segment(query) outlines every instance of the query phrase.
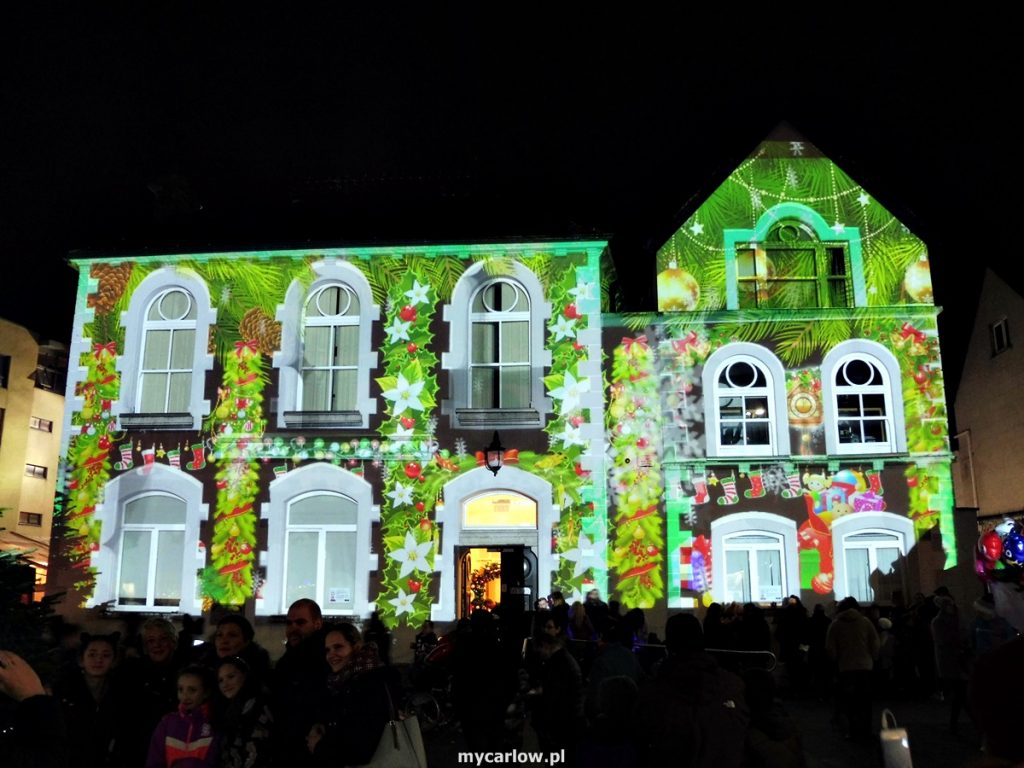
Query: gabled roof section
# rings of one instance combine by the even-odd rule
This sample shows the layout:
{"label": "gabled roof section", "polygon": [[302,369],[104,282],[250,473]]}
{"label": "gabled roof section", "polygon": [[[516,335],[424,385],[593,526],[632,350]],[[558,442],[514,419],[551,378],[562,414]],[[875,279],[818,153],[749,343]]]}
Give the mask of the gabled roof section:
{"label": "gabled roof section", "polygon": [[[736,308],[728,302],[729,284],[736,281],[735,264],[729,267],[739,243],[759,243],[777,222],[792,219],[808,225],[822,242],[844,243],[850,258],[857,306],[933,305],[933,298],[926,245],[813,144],[787,124],[782,122],[726,180],[692,213],[657,253],[659,311],[711,311]],[[785,266],[768,265],[777,279]]]}

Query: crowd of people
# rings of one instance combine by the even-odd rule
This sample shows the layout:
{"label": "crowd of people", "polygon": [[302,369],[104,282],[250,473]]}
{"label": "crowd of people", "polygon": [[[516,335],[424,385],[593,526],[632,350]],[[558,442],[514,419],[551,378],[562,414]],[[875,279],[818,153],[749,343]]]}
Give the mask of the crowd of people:
{"label": "crowd of people", "polygon": [[[1001,742],[994,725],[1002,722],[985,687],[997,679],[996,663],[1013,666],[1022,640],[982,604],[968,634],[949,591],[941,587],[930,597],[918,596],[906,610],[861,608],[853,598],[843,599],[830,614],[819,604],[810,614],[795,595],[768,612],[756,605],[709,605],[702,622],[686,611],[668,617],[664,640],[646,631],[644,611],[604,603],[596,590],[570,606],[559,591],[537,602],[532,613],[478,609],[441,638],[428,621],[413,643],[412,684],[440,671],[467,746],[475,752],[500,751],[515,746],[565,754],[565,764],[591,767],[660,765],[737,765],[787,768],[805,765],[800,732],[776,696],[777,683],[797,694],[834,702],[834,721],[853,741],[872,738],[872,699],[905,695],[929,696],[948,702],[951,730],[965,714],[974,717],[992,755],[1011,755],[1016,741]],[[164,618],[151,618],[142,625],[134,644],[117,634],[81,634],[75,658],[46,688],[28,665],[16,655],[0,651],[0,690],[22,703],[3,744],[5,764],[46,766],[74,764],[83,768],[173,768],[363,765],[370,760],[406,683],[388,663],[389,633],[379,619],[367,623],[364,634],[351,623],[327,623],[313,600],[299,600],[288,609],[284,653],[273,665],[246,618],[232,612],[220,618],[210,639],[197,647]]]}

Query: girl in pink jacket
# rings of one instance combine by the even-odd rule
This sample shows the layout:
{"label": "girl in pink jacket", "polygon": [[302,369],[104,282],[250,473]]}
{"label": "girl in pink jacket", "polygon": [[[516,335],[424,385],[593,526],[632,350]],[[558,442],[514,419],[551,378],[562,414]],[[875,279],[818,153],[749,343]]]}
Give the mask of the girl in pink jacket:
{"label": "girl in pink jacket", "polygon": [[211,671],[203,667],[194,665],[185,668],[178,676],[178,710],[166,715],[156,727],[150,745],[146,768],[212,768],[217,765],[219,746],[219,736],[214,732],[210,721],[208,701],[215,686]]}

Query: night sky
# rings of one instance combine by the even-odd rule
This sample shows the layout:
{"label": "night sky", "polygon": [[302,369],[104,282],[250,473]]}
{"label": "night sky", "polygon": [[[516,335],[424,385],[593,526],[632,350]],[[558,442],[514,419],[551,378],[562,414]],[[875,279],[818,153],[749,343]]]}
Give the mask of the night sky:
{"label": "night sky", "polygon": [[201,11],[157,13],[149,5],[113,10],[92,4],[61,13],[8,7],[0,31],[0,249],[6,269],[0,284],[0,315],[64,342],[69,339],[77,275],[63,260],[72,252],[131,254],[253,248],[609,237],[629,310],[654,310],[654,253],[683,219],[783,120],[816,144],[929,245],[951,401],[985,264],[1012,270],[1021,159],[1012,111],[1020,95],[1021,54],[1009,18],[934,17],[899,23],[844,5],[856,18],[744,11],[739,5],[713,15],[685,11],[622,15],[589,7],[532,14],[489,5],[473,12],[421,8],[369,15],[337,3],[311,14],[283,4],[274,11],[218,2]]}

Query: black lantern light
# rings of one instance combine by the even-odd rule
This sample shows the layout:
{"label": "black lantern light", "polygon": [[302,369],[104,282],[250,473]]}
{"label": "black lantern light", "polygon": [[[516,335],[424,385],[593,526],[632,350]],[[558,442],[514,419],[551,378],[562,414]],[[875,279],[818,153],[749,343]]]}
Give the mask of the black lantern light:
{"label": "black lantern light", "polygon": [[500,441],[499,436],[497,431],[495,431],[491,442],[485,450],[485,463],[487,468],[496,476],[503,464],[505,450]]}

